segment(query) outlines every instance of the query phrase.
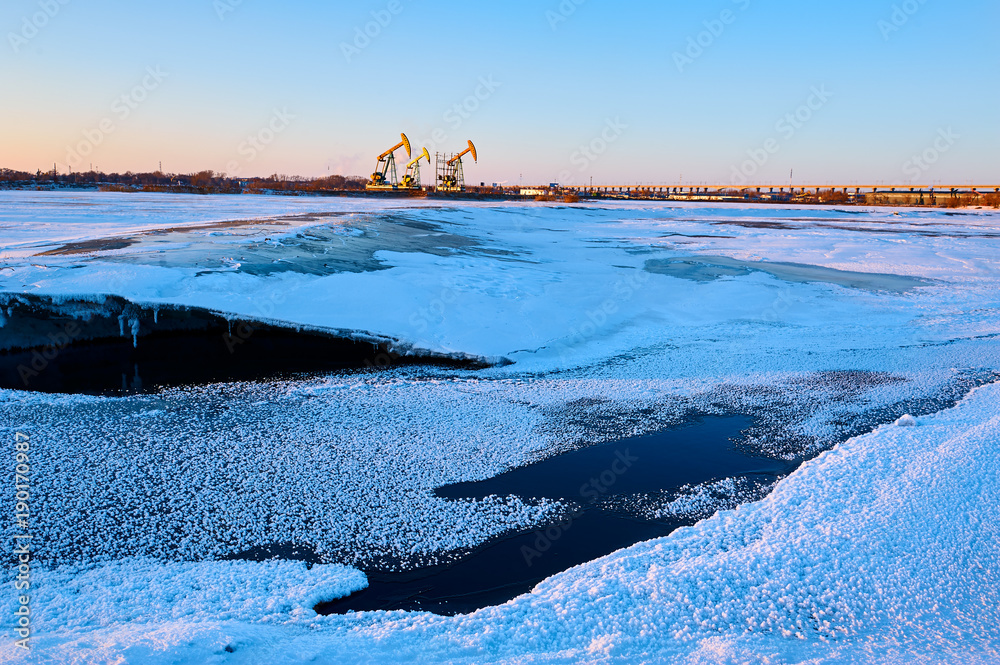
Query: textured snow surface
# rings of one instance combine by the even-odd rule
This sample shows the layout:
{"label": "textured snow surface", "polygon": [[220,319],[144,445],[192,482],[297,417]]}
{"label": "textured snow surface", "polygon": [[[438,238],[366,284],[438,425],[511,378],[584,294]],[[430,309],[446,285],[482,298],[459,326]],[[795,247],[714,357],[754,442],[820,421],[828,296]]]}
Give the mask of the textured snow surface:
{"label": "textured snow surface", "polygon": [[[460,500],[437,499],[432,490],[446,484],[484,479],[575,446],[628,437],[681,422],[688,413],[770,413],[773,417],[745,435],[745,444],[786,457],[814,452],[881,418],[868,402],[888,410],[890,421],[916,406],[933,412],[975,384],[945,371],[901,382],[859,373],[845,376],[755,376],[749,385],[727,383],[678,396],[675,383],[659,380],[569,379],[493,380],[386,373],[171,389],[155,395],[120,398],[70,397],[0,391],[0,411],[9,427],[32,435],[35,556],[49,564],[75,564],[127,556],[190,561],[239,555],[256,548],[290,543],[311,548],[319,560],[400,570],[448,561],[495,536],[538,527],[563,517],[574,506],[549,500],[507,496]],[[762,495],[754,482],[722,481],[711,488],[615,501],[626,512],[656,518],[667,514],[703,517]]]}
{"label": "textured snow surface", "polygon": [[33,599],[37,606],[67,621],[66,627],[91,628],[132,621],[154,623],[203,617],[208,608],[214,619],[271,622],[284,622],[316,615],[312,608],[316,603],[343,597],[368,585],[364,573],[338,565],[315,565],[309,568],[302,562],[272,561],[263,562],[227,561],[204,563],[164,563],[141,559],[125,559],[99,566],[70,566],[44,572],[40,577],[38,590]]}
{"label": "textured snow surface", "polygon": [[[300,599],[335,593],[357,583],[357,578],[323,566],[308,572],[293,564],[235,564],[228,562],[195,565],[193,580],[182,566],[125,562],[104,565],[82,575],[71,569],[44,573],[36,592],[40,630],[36,660],[50,662],[200,663],[535,662],[845,663],[858,662],[991,663],[1000,658],[1000,616],[995,591],[1000,583],[1000,454],[1000,384],[975,390],[960,406],[922,419],[919,429],[888,426],[849,441],[801,467],[762,501],[725,512],[663,539],[640,544],[550,578],[530,593],[502,606],[459,617],[376,613],[318,618],[301,609]],[[161,604],[172,588],[181,594],[216,581],[232,593],[201,590],[171,606]],[[271,574],[279,579],[260,593],[280,600],[260,600],[254,590]],[[147,585],[150,602],[146,608],[131,596]],[[249,577],[250,592],[236,589],[241,573]],[[106,612],[80,605],[108,603]],[[78,596],[86,588],[94,601]]]}
{"label": "textured snow surface", "polygon": [[[410,369],[173,389],[156,395],[104,398],[0,392],[0,435],[22,429],[32,435],[34,528],[38,543],[35,659],[50,662],[250,663],[315,662],[895,662],[997,662],[999,387],[980,387],[955,409],[945,409],[1000,372],[1000,214],[617,203],[568,207],[349,200],[94,194],[0,193],[0,290],[73,299],[111,293],[139,302],[202,306],[240,318],[385,335],[421,349],[514,360],[512,365],[473,372]],[[217,561],[262,545],[310,544],[321,561],[427,563],[446,560],[498,534],[545,524],[572,506],[506,497],[447,502],[432,495],[439,484],[481,479],[581,445],[651,432],[681,422],[692,413],[750,413],[760,420],[741,444],[788,458],[811,455],[854,436],[778,483],[770,494],[734,478],[628,500],[627,511],[709,517],[696,526],[564,572],[504,606],[454,618],[386,613],[316,618],[308,604],[365,584],[358,571],[341,566]],[[275,230],[279,215],[342,213],[330,256],[381,243],[374,268],[353,272],[256,272],[239,259],[242,245],[280,262],[307,226],[331,223],[320,216]],[[196,227],[184,244],[158,248],[96,244],[84,253],[39,255],[63,245],[184,225]],[[822,270],[757,270],[760,261],[791,263],[852,273],[824,283]],[[878,273],[919,278],[920,285],[880,290]],[[197,229],[199,223],[259,219],[239,230]],[[386,215],[422,237],[390,235]],[[657,260],[690,263],[664,275]],[[0,659],[19,656],[4,642]]]}
{"label": "textured snow surface", "polygon": [[6,403],[0,393],[0,409],[23,431],[38,432],[34,439],[37,554],[50,561],[80,562],[108,556],[107,539],[115,541],[114,556],[131,555],[190,559],[234,555],[258,546],[286,543],[312,544],[322,558],[388,560],[403,558],[435,564],[439,553],[474,546],[509,529],[526,528],[559,514],[553,501],[527,503],[515,497],[449,502],[430,495],[433,488],[447,483],[490,477],[523,460],[532,449],[518,445],[523,439],[542,447],[546,438],[531,435],[538,418],[490,386],[472,382],[357,379],[338,382],[319,380],[297,383],[229,384],[163,392],[157,396],[119,399],[20,397]]}

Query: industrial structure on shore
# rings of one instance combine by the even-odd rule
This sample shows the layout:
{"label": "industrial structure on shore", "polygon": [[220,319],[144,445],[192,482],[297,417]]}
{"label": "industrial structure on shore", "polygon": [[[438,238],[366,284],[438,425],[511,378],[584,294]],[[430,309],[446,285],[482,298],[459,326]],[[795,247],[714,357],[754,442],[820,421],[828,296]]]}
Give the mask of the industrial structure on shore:
{"label": "industrial structure on shore", "polygon": [[395,152],[401,148],[405,150],[408,159],[411,155],[411,144],[405,133],[400,133],[401,141],[378,156],[376,167],[366,187],[366,191],[385,192],[397,192],[405,194],[426,191],[432,189],[439,192],[458,193],[466,191],[462,158],[470,153],[474,161],[478,162],[477,152],[472,140],[467,141],[467,148],[456,154],[435,153],[435,167],[436,181],[434,187],[425,189],[421,182],[420,161],[424,158],[430,164],[430,154],[426,147],[422,148],[422,152],[406,164],[406,171],[401,181],[397,176]]}
{"label": "industrial structure on shore", "polygon": [[402,195],[437,195],[454,197],[533,200],[615,199],[726,202],[888,205],[903,205],[937,207],[982,206],[1000,207],[1000,187],[966,185],[940,186],[895,185],[805,186],[765,186],[717,185],[713,186],[623,185],[579,185],[552,183],[540,186],[506,186],[501,184],[466,186],[463,159],[468,154],[478,163],[476,146],[469,140],[465,149],[457,153],[435,153],[435,183],[425,186],[421,180],[420,162],[431,163],[430,153],[426,147],[406,163],[405,173],[400,180],[397,175],[395,153],[402,148],[409,159],[412,155],[410,140],[402,133],[400,142],[378,155],[376,167],[365,187],[367,192]]}
{"label": "industrial structure on shore", "polygon": [[689,201],[747,202],[762,203],[814,203],[880,205],[904,205],[938,207],[973,205],[1000,206],[1000,187],[967,185],[935,186],[856,186],[759,186],[741,187],[721,185],[713,186],[559,186],[552,185],[547,194],[552,195],[571,193],[580,198],[598,198]]}

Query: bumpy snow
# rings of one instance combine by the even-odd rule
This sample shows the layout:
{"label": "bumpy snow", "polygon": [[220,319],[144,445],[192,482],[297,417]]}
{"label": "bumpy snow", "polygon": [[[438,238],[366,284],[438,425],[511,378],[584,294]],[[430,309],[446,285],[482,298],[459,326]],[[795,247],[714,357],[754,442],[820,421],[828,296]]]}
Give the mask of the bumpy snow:
{"label": "bumpy snow", "polygon": [[[139,303],[201,306],[239,318],[384,335],[418,349],[511,360],[514,364],[473,372],[403,370],[174,389],[155,395],[112,398],[1,393],[2,432],[27,431],[33,438],[34,533],[37,538],[34,659],[51,662],[762,662],[995,662],[999,657],[997,517],[1000,373],[1000,215],[993,213],[640,204],[510,206],[308,199],[2,193],[0,289],[72,300],[110,292]],[[649,432],[677,423],[691,413],[752,413],[760,419],[741,444],[791,459],[836,446],[767,490],[730,478],[670,493],[628,498],[621,508],[643,514],[708,517],[700,524],[556,575],[511,603],[454,619],[392,612],[317,618],[308,605],[364,586],[359,572],[343,566],[219,561],[262,545],[309,544],[323,561],[379,561],[401,568],[447,560],[498,534],[545,524],[573,506],[507,497],[445,502],[431,493],[440,484],[485,478],[576,446]],[[324,252],[359,257],[358,270],[268,271],[245,258],[303,256],[307,235],[334,224],[342,231]],[[60,253],[63,245],[110,237],[141,238],[132,245],[97,243]],[[191,227],[157,248],[151,229]],[[251,219],[238,228],[204,223]],[[147,324],[123,320],[126,335]]]}
{"label": "bumpy snow", "polygon": [[[129,662],[214,662],[232,648],[225,662],[548,662],[760,662],[787,663],[914,662],[942,662],[993,663],[1000,657],[1000,615],[994,591],[1000,584],[999,499],[1000,385],[977,389],[958,407],[924,418],[920,428],[885,427],[847,442],[801,467],[762,501],[724,512],[664,539],[640,544],[548,579],[529,594],[504,605],[455,618],[381,613],[319,618],[302,609],[302,600],[337,593],[358,582],[345,572],[339,582],[325,566],[309,572],[294,564],[177,564],[113,563],[82,574],[72,569],[42,575],[36,595],[42,632],[37,653],[47,662],[65,662],[74,657],[100,663],[128,653]],[[137,602],[139,592],[151,602]]]}

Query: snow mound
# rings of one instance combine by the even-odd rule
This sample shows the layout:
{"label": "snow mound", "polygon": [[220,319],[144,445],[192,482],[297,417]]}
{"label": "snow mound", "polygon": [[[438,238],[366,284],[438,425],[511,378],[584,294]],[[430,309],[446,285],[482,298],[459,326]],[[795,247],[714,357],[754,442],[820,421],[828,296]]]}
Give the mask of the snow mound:
{"label": "snow mound", "polygon": [[905,659],[902,654],[920,652],[933,662],[995,662],[1000,656],[1000,609],[988,589],[1000,588],[1000,487],[995,481],[1000,475],[1000,417],[997,413],[1000,384],[979,389],[957,407],[923,419],[920,429],[887,427],[854,439],[802,466],[762,501],[727,512],[664,539],[641,544],[546,580],[531,593],[502,608],[486,610],[459,621],[465,627],[493,625],[494,637],[480,641],[497,649],[508,640],[525,640],[524,652],[572,652],[582,658],[595,640],[609,645],[613,656],[659,653],[663,659],[685,656],[696,662],[715,662],[722,653],[724,662],[891,662]]}
{"label": "snow mound", "polygon": [[159,562],[136,557],[91,567],[66,566],[52,570],[40,569],[33,578],[34,594],[32,600],[41,629],[80,629],[127,623],[157,623],[196,618],[274,623],[315,616],[312,608],[318,603],[344,597],[367,586],[367,579],[361,571],[341,565],[315,565],[309,568],[304,562],[278,561]]}

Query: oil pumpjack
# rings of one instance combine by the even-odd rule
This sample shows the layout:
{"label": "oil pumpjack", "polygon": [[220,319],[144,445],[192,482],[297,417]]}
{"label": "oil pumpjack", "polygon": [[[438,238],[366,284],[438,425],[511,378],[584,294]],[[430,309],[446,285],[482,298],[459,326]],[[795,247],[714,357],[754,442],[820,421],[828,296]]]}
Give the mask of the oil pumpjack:
{"label": "oil pumpjack", "polygon": [[400,189],[415,190],[421,189],[420,165],[421,159],[425,159],[430,164],[430,154],[425,146],[420,154],[406,165],[406,171],[400,185]]}
{"label": "oil pumpjack", "polygon": [[371,181],[365,188],[369,190],[394,190],[398,188],[398,184],[395,160],[394,155],[395,151],[404,146],[408,159],[411,152],[410,143],[406,135],[401,133],[401,141],[385,152],[379,155],[375,172],[371,176]]}
{"label": "oil pumpjack", "polygon": [[456,155],[450,157],[444,156],[445,161],[441,163],[439,154],[437,164],[437,173],[438,187],[439,191],[457,192],[464,191],[465,186],[462,157],[467,154],[471,154],[475,162],[478,162],[476,148],[470,139],[467,148]]}

